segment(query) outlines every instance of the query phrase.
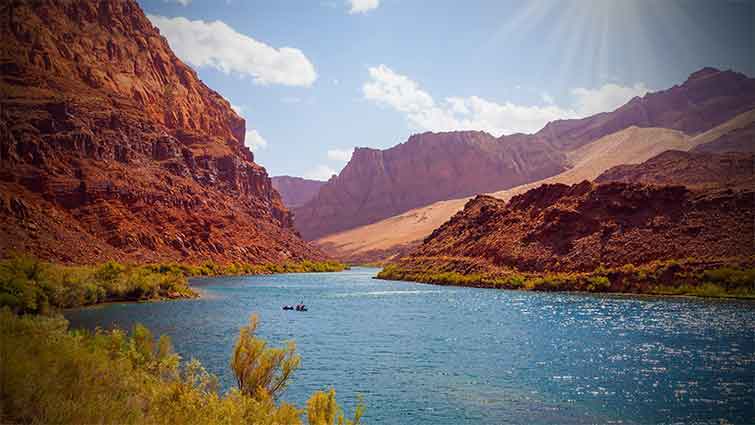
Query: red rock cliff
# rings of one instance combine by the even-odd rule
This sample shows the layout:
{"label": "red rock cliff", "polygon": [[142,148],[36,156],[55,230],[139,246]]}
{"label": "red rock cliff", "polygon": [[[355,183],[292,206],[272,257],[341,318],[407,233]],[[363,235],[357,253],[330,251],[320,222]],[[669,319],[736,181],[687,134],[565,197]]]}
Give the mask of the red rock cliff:
{"label": "red rock cliff", "polygon": [[138,261],[176,260],[197,262],[203,260],[256,262],[319,257],[323,254],[300,240],[292,229],[292,219],[263,168],[253,162],[253,155],[244,145],[245,121],[231,110],[229,102],[201,82],[194,71],[177,58],[134,0],[64,0],[30,2],[10,1],[0,6],[2,43],[0,93],[0,218],[2,255],[11,250],[29,251],[46,259],[74,262],[90,262],[113,258]]}
{"label": "red rock cliff", "polygon": [[322,188],[313,200],[295,210],[296,227],[306,239],[311,239],[377,221],[411,209],[441,200],[463,197],[479,192],[495,191],[553,175],[565,170],[565,157],[540,140],[533,142],[533,136],[515,135],[498,139],[484,132],[470,131],[441,133],[424,133],[411,136],[406,142],[385,150],[357,148],[345,168]]}
{"label": "red rock cliff", "polygon": [[436,270],[453,271],[465,274],[507,269],[532,272],[591,271],[601,265],[612,267],[628,264],[641,265],[657,260],[685,259],[690,258],[703,261],[752,255],[753,221],[753,188],[736,191],[720,188],[692,191],[682,186],[648,186],[618,182],[598,185],[586,181],[576,185],[544,185],[512,198],[509,203],[487,196],[479,196],[468,202],[464,209],[436,230],[417,248],[396,262],[402,269],[415,270],[431,267]]}
{"label": "red rock cliff", "polygon": [[324,181],[304,179],[305,178],[286,176],[276,176],[271,178],[273,186],[280,194],[284,204],[289,208],[294,208],[303,205],[316,196],[320,189],[325,183]]}

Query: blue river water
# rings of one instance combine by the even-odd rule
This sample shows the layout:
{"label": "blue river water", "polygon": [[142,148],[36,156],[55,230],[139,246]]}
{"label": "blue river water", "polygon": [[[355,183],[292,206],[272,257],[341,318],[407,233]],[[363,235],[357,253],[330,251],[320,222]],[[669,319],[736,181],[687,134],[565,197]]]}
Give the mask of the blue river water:
{"label": "blue river water", "polygon": [[[234,384],[228,363],[239,328],[247,323],[250,313],[260,313],[259,335],[276,345],[294,338],[303,361],[283,399],[304,407],[307,396],[318,389],[336,388],[339,402],[351,413],[359,393],[367,405],[365,424],[458,424],[462,423],[569,424],[614,423],[630,424],[755,423],[755,302],[526,292],[438,286],[371,279],[379,269],[357,268],[342,273],[300,274],[195,279],[191,282],[203,295],[201,299],[152,303],[115,304],[66,312],[73,328],[128,328],[141,322],[158,334],[169,334],[182,358],[198,358],[209,371],[219,376],[225,389]],[[283,311],[280,306],[304,301],[309,307],[307,312]]]}

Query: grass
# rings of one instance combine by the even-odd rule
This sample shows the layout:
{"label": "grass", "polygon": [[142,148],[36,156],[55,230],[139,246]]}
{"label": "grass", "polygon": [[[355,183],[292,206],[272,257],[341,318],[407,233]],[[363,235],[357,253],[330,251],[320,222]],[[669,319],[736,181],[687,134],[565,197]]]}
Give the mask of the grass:
{"label": "grass", "polygon": [[129,265],[111,261],[100,265],[88,266],[71,266],[46,263],[32,257],[21,255],[15,255],[0,262],[0,307],[6,306],[18,313],[46,313],[52,309],[71,308],[112,301],[138,301],[196,297],[197,293],[189,287],[188,277],[251,274],[342,271],[347,267],[341,263],[304,261],[279,264],[231,264],[223,266],[210,262],[200,265],[177,264]]}
{"label": "grass", "polygon": [[[358,424],[364,408],[360,402],[352,420],[346,420],[341,409],[335,401],[335,391],[316,391],[309,400],[305,410],[285,402],[278,402],[261,380],[252,393],[242,388],[235,388],[224,394],[218,393],[218,378],[208,373],[197,360],[185,362],[175,353],[168,337],[154,338],[147,328],[137,324],[129,334],[121,330],[86,332],[69,330],[64,318],[35,315],[17,315],[3,307],[0,311],[0,353],[3,369],[0,375],[0,423],[59,424],[103,423],[132,424],[301,424],[305,411],[310,425]],[[281,349],[267,347],[263,341],[253,335],[253,328],[246,327],[241,330],[235,351],[253,359],[240,366],[233,360],[235,374],[247,377],[271,377],[274,384],[291,375],[281,376],[277,354]]]}
{"label": "grass", "polygon": [[432,267],[424,269],[417,267],[408,268],[393,264],[385,267],[378,275],[379,279],[403,280],[445,285],[471,286],[504,289],[544,291],[619,292],[664,295],[684,295],[710,297],[755,298],[755,268],[725,266],[708,269],[702,268],[691,260],[680,261],[672,260],[655,262],[639,266],[629,264],[619,267],[611,268],[599,267],[591,272],[557,273],[521,273],[510,270],[493,273],[464,273],[436,270]]}

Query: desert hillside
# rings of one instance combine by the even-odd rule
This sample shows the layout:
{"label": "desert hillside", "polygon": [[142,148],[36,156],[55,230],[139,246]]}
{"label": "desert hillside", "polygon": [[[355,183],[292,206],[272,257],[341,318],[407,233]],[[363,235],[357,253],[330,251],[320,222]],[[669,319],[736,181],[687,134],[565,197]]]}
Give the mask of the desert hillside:
{"label": "desert hillside", "polygon": [[[624,164],[639,164],[668,150],[687,151],[718,143],[751,127],[755,119],[755,109],[738,115],[726,122],[697,136],[690,137],[678,131],[666,129],[632,127],[604,137],[570,152],[567,158],[573,166],[563,173],[541,180],[489,194],[494,197],[505,200],[545,183],[573,184],[585,180],[593,180],[610,168]],[[459,211],[470,198],[463,198],[433,203],[425,207],[417,208],[375,223],[318,239],[316,243],[333,255],[351,262],[371,262],[389,259],[417,245],[434,230]],[[747,151],[747,140],[736,147]]]}
{"label": "desert hillside", "polygon": [[407,142],[386,150],[357,149],[349,163],[337,177],[329,181],[312,201],[295,210],[295,224],[306,239],[322,239],[341,232],[404,213],[428,223],[434,218],[410,210],[436,202],[483,193],[496,192],[557,175],[573,166],[583,155],[585,161],[600,148],[592,144],[597,140],[631,127],[672,129],[688,136],[700,135],[755,107],[755,80],[737,72],[704,68],[690,75],[683,84],[635,98],[616,110],[580,119],[555,120],[536,133],[507,135],[495,138],[485,133],[475,132],[428,133],[412,136]]}
{"label": "desert hillside", "polygon": [[141,262],[171,260],[194,262],[207,260],[261,262],[322,257],[322,253],[296,237],[289,211],[284,207],[264,168],[255,163],[252,152],[244,145],[245,123],[231,108],[229,102],[201,82],[194,71],[175,56],[166,41],[134,0],[97,1],[3,2],[0,29],[4,47],[0,59],[0,195],[0,255],[19,250],[53,261],[89,263],[113,259]]}
{"label": "desert hillside", "polygon": [[512,272],[535,273],[592,272],[601,267],[611,269],[627,265],[640,266],[661,261],[681,260],[699,263],[735,263],[751,261],[753,226],[753,189],[732,190],[718,188],[693,191],[682,186],[652,186],[616,182],[597,185],[586,181],[575,185],[547,184],[514,197],[508,202],[482,194],[468,202],[464,209],[430,235],[421,245],[393,263],[394,267],[408,275],[447,273],[495,275]]}
{"label": "desert hillside", "polygon": [[753,168],[755,157],[752,153],[744,152],[728,152],[721,154],[694,151],[688,152],[673,150],[669,150],[640,164],[621,165],[610,168],[595,179],[596,183],[620,182],[629,183],[639,183],[657,185],[682,185],[694,189],[709,188],[743,189],[755,187],[755,172]]}

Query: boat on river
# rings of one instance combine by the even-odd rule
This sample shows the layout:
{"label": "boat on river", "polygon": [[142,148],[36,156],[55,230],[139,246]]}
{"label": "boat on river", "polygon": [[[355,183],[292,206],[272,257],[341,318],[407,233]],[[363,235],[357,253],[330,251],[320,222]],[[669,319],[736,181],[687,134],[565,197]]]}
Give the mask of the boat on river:
{"label": "boat on river", "polygon": [[289,310],[304,311],[308,311],[307,307],[305,305],[301,304],[295,306],[293,305],[285,305],[281,308],[284,310]]}

